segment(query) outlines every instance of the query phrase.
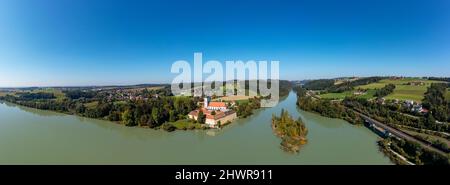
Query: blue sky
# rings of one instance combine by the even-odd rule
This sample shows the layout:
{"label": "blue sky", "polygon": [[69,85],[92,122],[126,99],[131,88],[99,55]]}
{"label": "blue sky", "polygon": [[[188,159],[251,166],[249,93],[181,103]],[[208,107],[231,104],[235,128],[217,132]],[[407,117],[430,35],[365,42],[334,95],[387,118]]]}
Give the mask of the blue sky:
{"label": "blue sky", "polygon": [[442,0],[419,1],[411,0],[371,0],[265,1],[193,1],[177,0],[162,1],[64,0],[1,0],[0,5],[0,87],[13,86],[105,85],[118,84],[159,83],[170,82],[176,74],[171,74],[170,69],[173,62],[180,59],[192,61],[194,52],[202,52],[205,60],[279,60],[281,78],[290,80],[347,76],[394,75],[413,76],[450,76],[450,1]]}

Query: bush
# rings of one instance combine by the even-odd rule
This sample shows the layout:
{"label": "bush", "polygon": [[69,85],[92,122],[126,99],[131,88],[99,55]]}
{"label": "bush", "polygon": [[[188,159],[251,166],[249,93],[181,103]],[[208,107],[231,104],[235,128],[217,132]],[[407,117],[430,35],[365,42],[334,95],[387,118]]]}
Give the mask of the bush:
{"label": "bush", "polygon": [[172,132],[176,130],[176,127],[171,124],[167,123],[166,123],[162,125],[163,130],[167,131],[168,132]]}

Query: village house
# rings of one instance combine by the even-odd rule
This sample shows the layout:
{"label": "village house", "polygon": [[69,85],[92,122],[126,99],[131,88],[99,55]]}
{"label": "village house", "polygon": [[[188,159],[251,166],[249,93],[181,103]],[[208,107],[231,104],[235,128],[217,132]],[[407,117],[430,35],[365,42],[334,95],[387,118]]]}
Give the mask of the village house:
{"label": "village house", "polygon": [[359,90],[352,93],[355,95],[362,95],[366,94],[366,92],[361,90],[362,91]]}
{"label": "village house", "polygon": [[416,112],[424,113],[428,113],[429,111],[425,108],[423,108],[421,104],[418,104],[414,105],[411,109],[411,111]]}
{"label": "village house", "polygon": [[198,120],[198,116],[200,112],[201,111],[205,116],[205,124],[212,128],[217,128],[217,127],[226,123],[231,122],[237,118],[237,115],[235,111],[228,109],[228,108],[225,102],[209,102],[209,98],[205,98],[204,101],[203,107],[196,110],[192,111],[188,114],[189,119],[191,119]]}
{"label": "village house", "polygon": [[385,98],[377,98],[376,101],[378,104],[383,104],[384,106],[385,102]]}
{"label": "village house", "polygon": [[410,107],[414,106],[414,101],[412,100],[407,100],[403,101],[405,102],[405,104],[406,107]]}
{"label": "village house", "polygon": [[424,82],[420,81],[415,81],[411,82],[408,82],[407,85],[418,86],[423,86],[426,84]]}

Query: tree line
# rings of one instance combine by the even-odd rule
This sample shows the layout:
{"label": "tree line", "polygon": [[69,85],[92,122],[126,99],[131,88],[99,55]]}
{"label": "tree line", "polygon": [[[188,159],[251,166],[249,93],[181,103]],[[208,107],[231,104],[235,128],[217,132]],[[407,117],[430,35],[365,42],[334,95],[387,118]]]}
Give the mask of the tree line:
{"label": "tree line", "polygon": [[436,119],[443,122],[450,122],[450,100],[446,99],[445,94],[446,96],[448,85],[447,83],[432,83],[430,87],[428,87],[427,91],[425,94],[423,101],[423,107],[426,108],[431,111],[432,116]]}
{"label": "tree line", "polygon": [[298,86],[294,88],[297,94],[297,106],[301,109],[307,111],[318,113],[323,116],[333,118],[338,118],[343,119],[353,124],[362,124],[363,122],[360,116],[356,115],[353,111],[344,106],[339,102],[335,102],[327,100],[318,99],[314,99],[314,98],[306,95],[306,90]]}
{"label": "tree line", "polygon": [[393,93],[394,90],[396,86],[393,84],[386,84],[388,85],[384,85],[386,86],[380,89],[376,90],[375,95],[376,97],[381,98],[386,96],[392,93]]}
{"label": "tree line", "polygon": [[383,79],[385,79],[388,77],[365,77],[367,78],[362,78],[350,81],[345,81],[339,84],[335,84],[336,79],[324,79],[314,80],[306,82],[303,88],[310,90],[318,90],[335,93],[340,93],[346,91],[353,90],[355,86],[364,85],[377,82]]}
{"label": "tree line", "polygon": [[[380,147],[385,153],[389,153],[389,154],[392,159],[392,155],[389,149],[391,149],[396,152],[405,157],[407,160],[412,162],[417,165],[450,165],[448,157],[422,147],[417,143],[410,141],[401,139],[401,140],[389,138],[379,142]],[[394,161],[398,164],[403,164],[399,158]]]}
{"label": "tree line", "polygon": [[240,102],[242,103],[237,102],[237,106],[233,109],[236,111],[238,117],[245,118],[253,114],[253,111],[260,108],[261,106],[261,98],[255,97],[256,98],[251,98],[247,100],[249,101]]}

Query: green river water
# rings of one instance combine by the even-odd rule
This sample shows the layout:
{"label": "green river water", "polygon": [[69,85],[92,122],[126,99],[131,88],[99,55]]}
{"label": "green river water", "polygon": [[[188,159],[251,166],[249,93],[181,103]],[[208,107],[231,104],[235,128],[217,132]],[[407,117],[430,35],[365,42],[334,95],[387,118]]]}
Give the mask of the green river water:
{"label": "green river water", "polygon": [[[378,136],[363,126],[354,126],[342,120],[325,118],[316,114],[306,112],[296,109],[296,96],[292,91],[288,97],[281,101],[276,107],[257,110],[255,114],[245,119],[241,119],[220,130],[200,130],[167,132],[160,130],[127,127],[110,122],[23,107],[0,101],[0,164],[393,164],[379,151],[376,143]],[[270,123],[272,113],[280,114],[282,108],[288,110],[295,118],[302,117],[309,131],[307,144],[303,146],[298,154],[286,153],[279,148],[280,139],[273,135]]]}

